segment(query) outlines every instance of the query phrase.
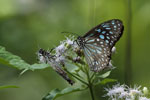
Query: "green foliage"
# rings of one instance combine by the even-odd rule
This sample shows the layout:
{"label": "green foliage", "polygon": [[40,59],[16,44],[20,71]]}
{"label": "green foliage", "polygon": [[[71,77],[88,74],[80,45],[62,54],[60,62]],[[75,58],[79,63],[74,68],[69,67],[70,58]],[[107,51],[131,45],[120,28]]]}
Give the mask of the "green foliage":
{"label": "green foliage", "polygon": [[97,77],[101,78],[105,78],[109,76],[111,72],[112,71],[107,71],[107,72],[101,75],[97,76]]}
{"label": "green foliage", "polygon": [[33,64],[31,65],[27,63],[18,56],[14,55],[11,53],[7,51],[6,51],[4,47],[0,46],[0,63],[1,63],[8,66],[13,67],[14,67],[20,70],[25,70],[23,72],[27,71],[28,70],[32,70],[32,71],[36,69],[43,69],[48,67],[50,65],[44,64]]}
{"label": "green foliage", "polygon": [[109,71],[105,72],[106,73],[96,75],[97,79],[96,77],[97,80],[94,81],[94,85],[104,85],[108,83],[115,82],[118,80],[107,78],[110,74],[111,72],[112,71]]}
{"label": "green foliage", "polygon": [[[103,80],[99,82],[99,84],[104,85],[108,83],[114,82],[118,81],[115,79],[106,78],[104,79]],[[98,86],[98,83],[97,84]]]}
{"label": "green foliage", "polygon": [[[63,31],[68,31],[82,35],[94,26],[105,20],[113,18],[118,18],[123,20],[125,27],[125,33],[120,41],[116,46],[117,47],[117,51],[116,55],[112,57],[113,62],[116,67],[114,74],[111,73],[111,77],[115,77],[117,79],[122,83],[124,83],[124,73],[128,73],[129,70],[125,64],[125,56],[127,56],[127,60],[129,60],[126,51],[126,39],[128,38],[127,31],[129,25],[126,23],[130,20],[127,19],[128,0],[88,0],[86,1],[76,0],[17,0],[0,0],[0,45],[4,45],[8,47],[10,51],[12,51],[16,54],[24,58],[24,60],[31,63],[35,63],[35,55],[34,53],[37,49],[37,45],[44,48],[50,48],[59,43],[59,40],[63,39],[64,34],[59,33]],[[133,0],[131,4],[133,20],[131,21],[132,25],[131,33],[132,37],[132,42],[130,45],[132,46],[131,55],[131,59],[132,71],[131,78],[133,74],[132,84],[138,84],[145,85],[150,88],[149,77],[145,77],[150,75],[149,71],[150,67],[149,68],[150,63],[149,59],[150,55],[149,37],[150,37],[149,31],[150,25],[150,15],[149,11],[150,7],[150,0]],[[58,84],[63,80],[58,80],[58,77],[53,77],[54,73],[51,73],[47,70],[43,70],[38,73],[32,73],[29,75],[24,75],[19,82],[14,82],[18,85],[23,88],[17,89],[24,92],[14,91],[10,91],[8,92],[1,90],[0,99],[5,100],[9,100],[13,98],[15,100],[39,100],[40,97],[41,99],[42,89],[46,89],[47,92],[50,86],[55,87],[63,87],[67,85],[63,84]],[[4,68],[0,66],[0,84],[11,82],[16,78],[16,71],[12,70],[12,68]],[[8,65],[9,61],[5,63],[5,60],[0,57],[0,62],[11,67],[19,68],[17,66]],[[99,96],[102,91],[100,91],[100,88],[96,88],[95,92],[99,91],[98,95],[96,100],[105,100]],[[67,99],[76,100],[81,100],[74,95],[70,95]],[[26,69],[20,66],[21,70],[23,70],[22,74],[30,68]],[[29,96],[26,94],[32,94],[33,92],[39,96]],[[43,69],[39,64],[34,66]],[[39,80],[34,86],[32,82]],[[81,98],[84,100],[89,100],[90,98]],[[127,68],[127,72],[124,71],[125,67]],[[17,93],[21,93],[18,95],[12,95]],[[28,83],[32,87],[30,89]],[[103,83],[103,81],[100,77],[101,82]],[[67,100],[62,98],[61,100]],[[81,95],[83,97],[86,95]],[[53,81],[49,80],[52,79]]]}
{"label": "green foliage", "polygon": [[[72,65],[76,65],[77,68],[74,68],[75,71],[71,70],[72,71],[68,71],[67,68],[64,67],[64,72],[63,69],[56,70],[55,68],[59,66],[52,66],[50,62],[50,66],[55,67],[54,70],[62,76],[65,80],[69,80],[69,82],[72,81],[68,78],[67,74],[71,77],[76,79],[77,80],[81,82],[83,87],[75,87],[77,88],[68,87],[62,90],[56,89],[53,90],[44,97],[43,100],[54,100],[59,97],[67,94],[84,90],[88,88],[90,89],[91,97],[92,95],[92,100],[94,100],[94,97],[92,87],[95,85],[103,84],[103,85],[108,83],[110,82],[114,82],[117,80],[111,79],[106,78],[110,75],[111,71],[108,71],[103,74],[97,73],[96,75],[96,72],[91,72],[87,64],[86,66],[84,60],[84,57],[82,57],[82,62],[84,62],[84,63],[78,64],[74,63],[76,62],[72,62]],[[0,46],[0,63],[16,68],[20,70],[24,70],[20,73],[22,74],[28,70],[32,70],[32,71],[36,69],[43,69],[48,67],[49,65],[47,64],[33,64],[31,65],[27,63],[18,56],[14,55],[11,53],[7,51],[6,51],[4,47]],[[1,86],[0,89],[7,88],[19,88],[16,86]],[[76,84],[80,84],[81,85],[80,83],[76,83]],[[83,77],[83,75],[85,76],[87,77]],[[95,80],[99,80],[95,82]],[[46,58],[44,55],[43,58],[44,56],[46,60]],[[100,80],[103,79],[102,81]],[[48,54],[50,54],[49,52]]]}
{"label": "green foliage", "polygon": [[[55,51],[51,52],[47,51],[43,49],[40,49],[38,52],[38,57],[41,62],[50,64],[51,67],[63,78],[70,84],[72,85],[76,84],[77,85],[76,88],[70,88],[70,87],[65,89],[61,91],[62,90],[56,89],[52,90],[49,94],[42,99],[45,100],[53,100],[56,98],[65,94],[71,93],[77,91],[81,91],[80,87],[77,86],[82,86],[89,89],[91,94],[92,100],[96,100],[94,98],[93,89],[94,85],[103,84],[103,85],[110,82],[114,82],[116,80],[110,79],[105,80],[107,76],[108,77],[110,75],[111,71],[108,71],[102,74],[103,71],[96,72],[92,71],[86,63],[83,53],[80,49],[80,48],[73,49],[75,45],[70,45],[71,46],[73,47],[67,48],[70,47],[63,44],[67,44],[69,45],[69,43],[64,41],[64,42],[57,47],[56,47]],[[78,67],[76,68],[70,68],[74,70],[68,70],[68,65],[71,66]],[[60,61],[61,60],[57,60],[60,56],[64,57],[64,59]],[[66,64],[66,62],[70,62],[70,64]],[[71,78],[67,77],[70,76],[71,76]],[[71,40],[69,41],[73,41],[75,40]],[[61,52],[59,51],[63,51],[63,53]],[[60,54],[59,55],[59,56],[56,55]],[[68,53],[69,51],[69,55]],[[67,58],[66,56],[67,54]]]}
{"label": "green foliage", "polygon": [[42,100],[54,100],[59,97],[67,94],[80,91],[85,90],[80,88],[75,88],[69,87],[62,90],[56,89],[53,90],[45,96]]}

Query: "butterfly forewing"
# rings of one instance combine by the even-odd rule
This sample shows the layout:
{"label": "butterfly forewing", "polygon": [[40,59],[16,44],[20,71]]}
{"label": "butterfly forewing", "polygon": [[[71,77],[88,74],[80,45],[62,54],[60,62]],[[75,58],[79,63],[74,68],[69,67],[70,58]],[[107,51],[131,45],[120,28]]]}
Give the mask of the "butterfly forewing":
{"label": "butterfly forewing", "polygon": [[88,32],[82,37],[81,38],[83,42],[82,43],[80,46],[82,46],[85,56],[86,59],[88,64],[93,71],[97,72],[103,69],[108,66],[111,59],[111,50],[112,48],[115,44],[120,38],[123,32],[123,25],[121,21],[117,19],[113,19],[105,22],[95,27]]}
{"label": "butterfly forewing", "polygon": [[123,28],[124,28],[122,23],[123,22],[117,19],[112,19],[114,20],[110,20],[103,23],[99,25],[98,25],[85,34],[83,37],[87,42],[92,42],[92,40],[97,39],[101,39],[105,41],[105,42],[110,44],[108,45],[111,47],[113,47],[115,44],[120,38],[123,32]]}

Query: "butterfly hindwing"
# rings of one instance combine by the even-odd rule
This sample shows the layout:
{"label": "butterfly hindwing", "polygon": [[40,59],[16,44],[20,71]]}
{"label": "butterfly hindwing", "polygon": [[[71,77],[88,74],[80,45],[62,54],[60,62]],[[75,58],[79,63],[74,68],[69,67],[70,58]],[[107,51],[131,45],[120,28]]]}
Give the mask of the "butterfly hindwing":
{"label": "butterfly hindwing", "polygon": [[111,50],[112,48],[115,44],[120,38],[123,32],[123,25],[121,21],[117,19],[113,19],[105,22],[95,27],[88,32],[82,37],[81,38],[82,42],[80,42],[80,47],[81,45],[84,52],[85,56],[88,64],[93,71],[97,72],[103,69],[108,66],[111,59]]}
{"label": "butterfly hindwing", "polygon": [[96,72],[101,70],[105,68],[105,66],[108,66],[110,59],[111,53],[109,47],[105,42],[100,42],[104,44],[101,44],[95,43],[95,45],[89,44],[85,44],[84,51],[85,57],[91,69],[92,70]]}

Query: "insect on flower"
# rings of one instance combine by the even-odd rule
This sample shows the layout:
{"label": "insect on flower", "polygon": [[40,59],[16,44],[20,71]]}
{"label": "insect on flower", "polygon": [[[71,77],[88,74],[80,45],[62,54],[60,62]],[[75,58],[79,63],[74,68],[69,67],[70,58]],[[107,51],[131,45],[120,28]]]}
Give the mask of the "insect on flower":
{"label": "insect on flower", "polygon": [[119,40],[123,33],[124,27],[122,21],[121,21],[118,19],[112,19],[114,20],[110,20],[98,25],[90,30],[85,35],[81,37],[79,36],[76,41],[76,42],[83,51],[87,62],[90,67],[91,70],[95,72],[98,72],[104,69],[109,67],[110,66],[109,64],[111,59],[112,49],[117,41]]}
{"label": "insect on flower", "polygon": [[75,82],[71,80],[68,76],[66,72],[62,69],[60,64],[56,62],[57,57],[53,55],[52,56],[50,52],[52,51],[49,52],[44,50],[45,49],[40,49],[38,52],[38,57],[40,61],[40,62],[44,63],[42,62],[50,64],[53,69],[61,76],[70,84],[73,85],[74,83]]}

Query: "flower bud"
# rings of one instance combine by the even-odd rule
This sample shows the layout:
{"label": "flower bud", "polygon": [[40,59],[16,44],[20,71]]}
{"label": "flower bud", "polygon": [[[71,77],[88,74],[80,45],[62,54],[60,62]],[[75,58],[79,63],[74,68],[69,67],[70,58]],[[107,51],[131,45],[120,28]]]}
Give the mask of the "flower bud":
{"label": "flower bud", "polygon": [[143,91],[144,95],[148,95],[149,91],[147,87],[143,87]]}
{"label": "flower bud", "polygon": [[111,51],[112,51],[113,55],[116,51],[116,47],[113,47]]}

